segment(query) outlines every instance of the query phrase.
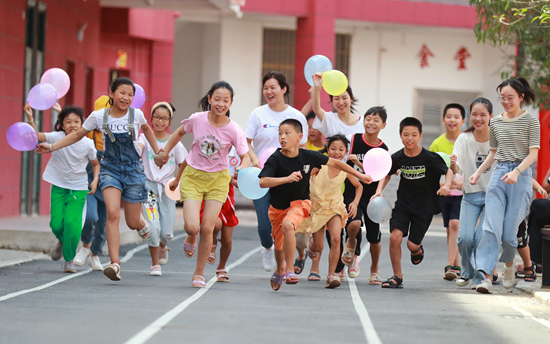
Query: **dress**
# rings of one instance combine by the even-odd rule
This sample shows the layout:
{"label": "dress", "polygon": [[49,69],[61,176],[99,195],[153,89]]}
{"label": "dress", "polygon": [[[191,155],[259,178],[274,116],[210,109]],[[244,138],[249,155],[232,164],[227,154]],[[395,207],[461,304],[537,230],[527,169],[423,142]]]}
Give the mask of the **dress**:
{"label": "dress", "polygon": [[342,228],[344,228],[348,217],[341,190],[341,185],[347,177],[347,173],[341,171],[335,178],[330,178],[328,174],[328,167],[323,165],[317,176],[312,177],[310,183],[310,195],[312,203],[310,213],[310,217],[303,221],[297,229],[296,233],[314,233],[323,228],[330,219],[338,214],[342,219]]}

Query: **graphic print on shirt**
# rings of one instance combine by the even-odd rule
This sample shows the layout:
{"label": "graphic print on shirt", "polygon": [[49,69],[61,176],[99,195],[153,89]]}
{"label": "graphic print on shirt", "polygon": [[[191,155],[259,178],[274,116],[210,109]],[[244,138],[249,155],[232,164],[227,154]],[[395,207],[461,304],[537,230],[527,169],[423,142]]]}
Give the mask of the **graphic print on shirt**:
{"label": "graphic print on shirt", "polygon": [[159,219],[158,210],[158,202],[155,194],[152,190],[148,190],[147,197],[147,201],[143,203],[147,210],[147,219],[150,221]]}
{"label": "graphic print on shirt", "polygon": [[[487,158],[488,154],[483,154],[479,152],[476,152],[475,160],[475,164],[477,168],[479,168]],[[482,173],[486,173],[490,172],[491,168],[491,166],[490,166]]]}
{"label": "graphic print on shirt", "polygon": [[263,124],[262,127],[267,129],[270,128],[278,128],[278,126],[276,125],[267,124]]}
{"label": "graphic print on shirt", "polygon": [[308,174],[310,167],[310,165],[305,165],[303,168],[304,174]]}
{"label": "graphic print on shirt", "polygon": [[218,153],[224,149],[224,144],[218,139],[213,135],[207,135],[197,139],[196,141],[199,145],[202,154],[199,153],[199,156],[211,160],[217,160],[221,157],[213,157]]}
{"label": "graphic print on shirt", "polygon": [[400,170],[403,177],[404,178],[411,180],[420,179],[424,178],[426,175],[426,169],[425,165],[421,165],[419,166],[401,166]]}

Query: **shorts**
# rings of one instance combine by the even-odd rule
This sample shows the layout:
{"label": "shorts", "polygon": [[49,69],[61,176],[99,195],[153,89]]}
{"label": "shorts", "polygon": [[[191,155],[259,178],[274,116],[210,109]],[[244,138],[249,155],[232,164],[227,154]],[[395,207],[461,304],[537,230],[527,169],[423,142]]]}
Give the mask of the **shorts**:
{"label": "shorts", "polygon": [[283,221],[288,221],[292,222],[294,226],[294,231],[299,226],[302,221],[309,217],[309,213],[311,206],[311,200],[298,200],[290,203],[290,207],[283,210],[274,208],[273,206],[270,206],[268,213],[270,221],[272,225],[272,237],[273,237],[276,250],[283,250],[284,235],[282,229],[282,225]]}
{"label": "shorts", "polygon": [[460,214],[460,209],[463,195],[459,196],[439,196],[439,204],[441,208],[442,215],[445,228],[448,228],[450,220],[459,220]]}
{"label": "shorts", "polygon": [[[362,198],[359,203],[357,207],[357,215],[353,218],[348,218],[346,228],[351,222],[356,221],[361,221],[361,226],[365,225],[366,231],[366,235],[367,241],[371,244],[377,244],[381,242],[381,235],[380,224],[374,222],[368,217],[367,212],[367,207],[369,202],[369,198]],[[346,208],[349,209],[349,205],[353,202],[354,198],[347,198],[343,201],[346,205]],[[359,235],[362,235],[360,230]]]}
{"label": "shorts", "polygon": [[[228,196],[225,202],[222,206],[220,213],[219,212],[219,217],[222,221],[223,225],[229,227],[233,227],[238,226],[239,222],[235,212],[235,208],[234,189],[233,185],[230,185]],[[204,206],[204,201],[201,205],[200,216],[200,222],[202,223],[203,212]]]}
{"label": "shorts", "polygon": [[403,237],[409,236],[408,240],[417,245],[420,245],[431,223],[434,214],[415,214],[400,207],[396,206],[392,212],[392,216],[390,220],[390,232],[396,229],[403,232]]}
{"label": "shorts", "polygon": [[518,229],[517,238],[518,243],[517,247],[518,249],[527,247],[528,241],[528,237],[526,227],[526,223],[524,219],[520,224]]}
{"label": "shorts", "polygon": [[181,201],[192,200],[196,200],[200,202],[204,200],[215,200],[224,203],[227,199],[231,177],[227,169],[225,170],[214,172],[207,172],[195,169],[188,165],[184,170],[180,182],[180,189]]}
{"label": "shorts", "polygon": [[147,201],[146,177],[144,171],[143,162],[140,160],[122,164],[104,159],[100,165],[99,183],[98,184],[102,192],[109,187],[113,187],[121,191],[121,199],[129,203],[139,203]]}

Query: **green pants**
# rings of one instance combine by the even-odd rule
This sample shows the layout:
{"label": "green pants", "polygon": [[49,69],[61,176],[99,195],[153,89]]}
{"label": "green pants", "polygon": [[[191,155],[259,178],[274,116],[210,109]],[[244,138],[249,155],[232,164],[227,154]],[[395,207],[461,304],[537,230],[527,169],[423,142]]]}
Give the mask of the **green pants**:
{"label": "green pants", "polygon": [[52,185],[51,194],[51,216],[50,227],[53,233],[59,241],[63,242],[63,256],[65,261],[73,260],[76,254],[77,247],[80,239],[83,225],[83,211],[87,197],[88,190],[81,190],[77,191],[62,188]]}

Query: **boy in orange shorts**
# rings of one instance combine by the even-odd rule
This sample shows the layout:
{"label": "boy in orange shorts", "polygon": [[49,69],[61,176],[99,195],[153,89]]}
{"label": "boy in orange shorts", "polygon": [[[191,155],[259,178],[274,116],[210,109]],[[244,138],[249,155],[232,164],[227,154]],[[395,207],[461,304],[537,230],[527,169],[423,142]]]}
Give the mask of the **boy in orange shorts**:
{"label": "boy in orange shorts", "polygon": [[279,141],[282,148],[274,152],[268,159],[259,175],[261,188],[270,188],[270,201],[269,216],[272,226],[272,235],[275,245],[275,255],[277,267],[271,278],[271,285],[273,290],[279,290],[285,277],[286,284],[297,284],[299,279],[294,272],[293,264],[296,247],[295,230],[304,219],[308,217],[311,204],[309,197],[309,181],[313,169],[318,169],[323,165],[332,166],[357,177],[364,183],[369,184],[372,180],[370,176],[360,173],[345,163],[328,157],[318,152],[299,149],[299,143],[303,136],[301,123],[293,118],[282,121],[279,127]]}

